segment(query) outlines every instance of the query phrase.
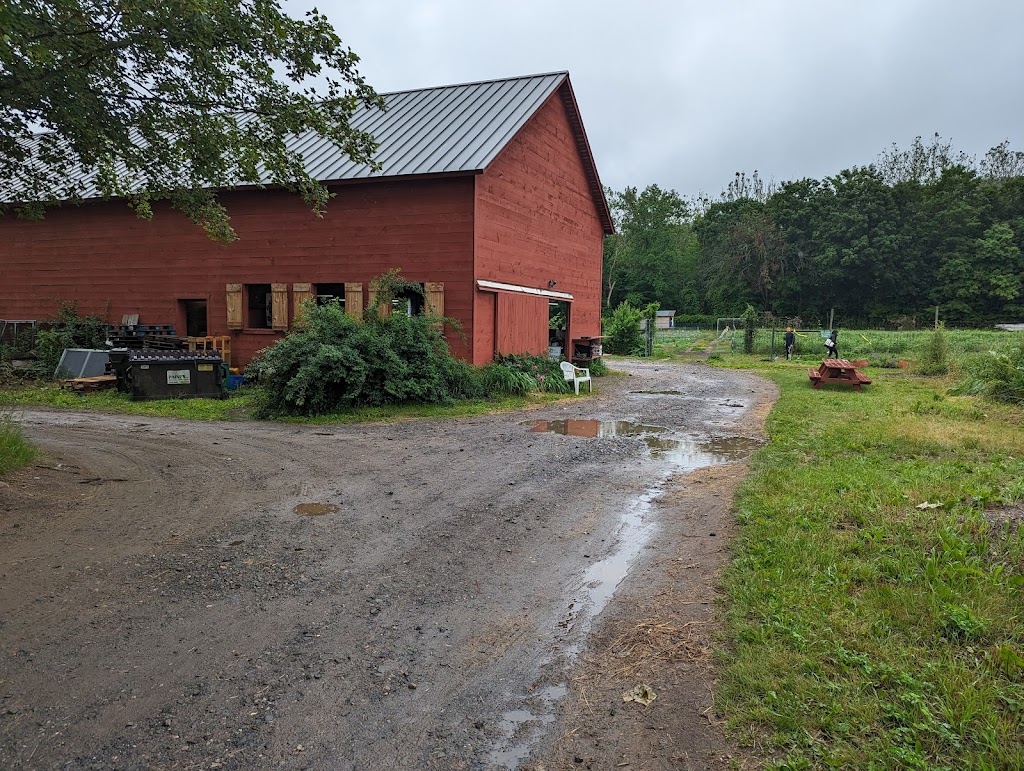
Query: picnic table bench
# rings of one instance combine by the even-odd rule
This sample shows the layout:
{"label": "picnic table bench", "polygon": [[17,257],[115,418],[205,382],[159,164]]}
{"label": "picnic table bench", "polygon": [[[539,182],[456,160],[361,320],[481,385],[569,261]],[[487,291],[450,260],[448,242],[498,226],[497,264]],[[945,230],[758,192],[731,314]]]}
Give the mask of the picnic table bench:
{"label": "picnic table bench", "polygon": [[808,373],[814,387],[818,388],[827,383],[844,383],[853,385],[856,390],[861,391],[862,384],[870,384],[872,381],[862,373],[858,372],[852,363],[845,359],[824,359],[819,368],[809,368]]}

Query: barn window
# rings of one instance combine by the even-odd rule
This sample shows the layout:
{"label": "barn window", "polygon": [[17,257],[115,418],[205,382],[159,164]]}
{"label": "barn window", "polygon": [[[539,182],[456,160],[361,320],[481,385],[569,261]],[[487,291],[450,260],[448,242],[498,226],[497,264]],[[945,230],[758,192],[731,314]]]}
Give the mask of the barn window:
{"label": "barn window", "polygon": [[391,301],[392,310],[403,312],[410,316],[414,316],[423,313],[424,309],[424,295],[423,284],[420,284],[421,290],[418,292],[412,289],[407,289],[395,294]]}
{"label": "barn window", "polygon": [[318,283],[313,286],[317,304],[322,305],[336,301],[344,308],[346,299],[344,283]]}
{"label": "barn window", "polygon": [[271,284],[245,284],[246,294],[246,327],[254,329],[271,329],[273,324],[273,298]]}

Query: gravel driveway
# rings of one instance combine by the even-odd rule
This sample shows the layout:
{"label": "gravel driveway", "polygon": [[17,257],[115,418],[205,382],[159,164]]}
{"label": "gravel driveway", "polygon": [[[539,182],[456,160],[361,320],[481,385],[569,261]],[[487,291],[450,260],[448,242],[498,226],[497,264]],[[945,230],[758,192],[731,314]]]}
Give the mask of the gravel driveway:
{"label": "gravel driveway", "polygon": [[[39,410],[19,414],[28,437],[44,451],[44,459],[0,484],[0,768],[116,768],[461,769],[550,767],[562,763],[614,767],[618,757],[564,757],[558,752],[575,708],[574,682],[600,625],[622,611],[623,596],[642,597],[660,550],[672,549],[659,502],[687,486],[687,472],[699,466],[741,460],[750,452],[775,388],[751,375],[701,365],[633,361],[614,364],[629,375],[601,378],[593,398],[572,399],[537,410],[455,420],[317,427],[259,423],[205,423]],[[702,581],[717,567],[711,563],[687,580]]]}

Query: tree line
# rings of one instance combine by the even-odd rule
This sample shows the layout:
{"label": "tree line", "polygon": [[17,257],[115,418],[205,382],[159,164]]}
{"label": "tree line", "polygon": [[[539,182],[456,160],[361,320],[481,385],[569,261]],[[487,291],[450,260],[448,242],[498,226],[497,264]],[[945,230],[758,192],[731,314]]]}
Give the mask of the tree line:
{"label": "tree line", "polygon": [[774,185],[753,174],[738,173],[718,198],[683,199],[677,192],[650,185],[641,191],[633,187],[607,193],[618,232],[604,241],[604,300],[609,309],[626,300],[636,308],[654,302],[677,311],[677,316],[739,316],[748,305],[781,320],[820,325],[833,310],[844,325],[913,325],[931,320],[937,305],[946,324],[979,327],[1024,318],[1024,152],[1011,150],[1007,141],[991,149],[980,161],[957,150],[937,135],[927,143],[917,138],[908,150],[893,146],[870,165],[853,167],[821,180],[805,179]]}

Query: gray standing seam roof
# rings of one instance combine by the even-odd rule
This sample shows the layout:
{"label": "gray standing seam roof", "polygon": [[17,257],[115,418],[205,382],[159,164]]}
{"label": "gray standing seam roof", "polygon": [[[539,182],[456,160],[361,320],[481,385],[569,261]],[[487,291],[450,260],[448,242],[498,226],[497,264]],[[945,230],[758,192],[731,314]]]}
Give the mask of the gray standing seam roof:
{"label": "gray standing seam roof", "polygon": [[[374,158],[381,165],[379,170],[353,161],[332,142],[311,130],[288,139],[288,150],[301,154],[308,174],[321,182],[329,182],[414,175],[475,172],[484,170],[553,93],[560,89],[584,168],[605,233],[615,232],[568,78],[567,71],[381,94],[387,105],[386,111],[359,106],[349,125],[371,134],[379,145]],[[84,170],[71,176],[86,182],[82,197],[87,199],[101,196],[99,189],[90,183],[94,172]],[[270,176],[263,172],[261,182],[270,185]]]}
{"label": "gray standing seam roof", "polygon": [[293,149],[303,154],[310,175],[321,181],[474,171],[484,169],[566,78],[566,72],[383,94],[388,108],[386,112],[361,108],[350,123],[354,128],[371,133],[379,145],[375,159],[382,167],[377,172],[342,155],[328,140],[311,132],[294,140]]}

